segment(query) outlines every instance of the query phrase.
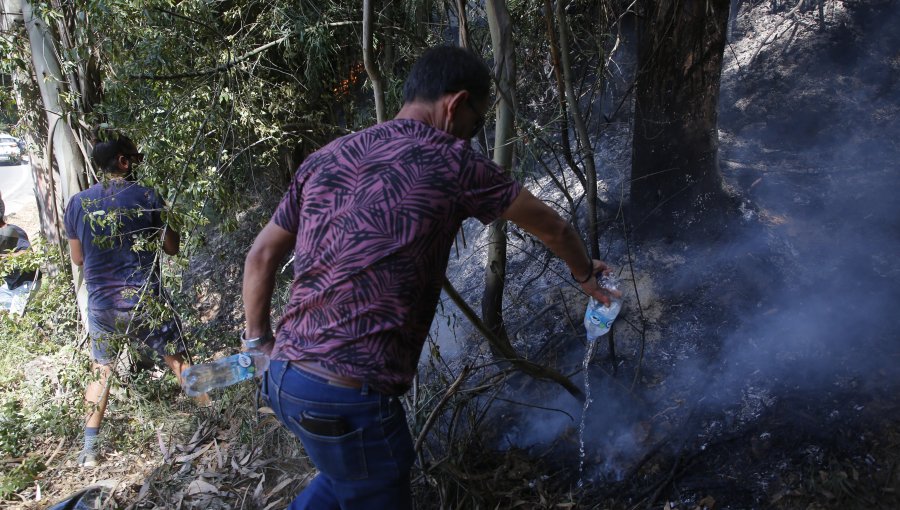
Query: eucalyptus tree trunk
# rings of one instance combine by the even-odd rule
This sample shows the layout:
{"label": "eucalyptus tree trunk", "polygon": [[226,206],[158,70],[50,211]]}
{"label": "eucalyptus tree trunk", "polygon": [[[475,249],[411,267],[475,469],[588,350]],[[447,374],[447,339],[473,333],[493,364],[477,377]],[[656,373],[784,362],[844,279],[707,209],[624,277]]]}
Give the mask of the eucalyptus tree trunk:
{"label": "eucalyptus tree trunk", "polygon": [[465,48],[469,48],[468,33],[468,27],[466,11],[466,0],[456,0],[457,15],[458,21],[458,38],[459,46]]}
{"label": "eucalyptus tree trunk", "polygon": [[587,207],[587,216],[588,242],[591,258],[600,259],[598,230],[597,185],[597,177],[594,159],[594,153],[585,121],[580,109],[577,97],[574,90],[569,43],[569,29],[565,9],[567,0],[558,0],[556,5],[557,17],[559,28],[559,55],[560,65],[562,69],[566,100],[574,125],[582,162],[584,166],[585,188]]}
{"label": "eucalyptus tree trunk", "polygon": [[[59,184],[56,194],[56,222],[63,217],[63,209],[73,195],[84,189],[87,185],[86,170],[84,154],[68,121],[72,116],[65,117],[62,105],[61,95],[70,92],[65,87],[66,83],[58,57],[60,53],[52,32],[43,20],[35,16],[32,4],[29,0],[22,0],[21,10],[31,49],[31,57],[47,123],[47,134],[48,160],[43,163],[50,174],[51,184],[55,182]],[[84,319],[87,305],[86,289],[83,284],[83,274],[80,267],[72,264],[73,283],[75,288],[80,310]],[[61,238],[60,246],[63,253],[68,253],[68,244]],[[54,162],[58,172],[58,180],[53,174]]]}
{"label": "eucalyptus tree trunk", "polygon": [[374,54],[373,45],[373,23],[374,13],[373,0],[364,0],[363,5],[363,42],[362,40],[364,63],[366,71],[373,88],[377,122],[381,123],[386,120],[385,103],[383,80]]}
{"label": "eucalyptus tree trunk", "polygon": [[[508,170],[512,167],[514,153],[515,89],[515,59],[511,20],[504,0],[487,0],[486,8],[492,42],[499,102],[497,109],[493,161]],[[488,328],[496,335],[503,339],[507,338],[502,314],[507,250],[506,221],[499,218],[490,225],[485,284],[482,302],[482,317]]]}
{"label": "eucalyptus tree trunk", "polygon": [[58,51],[50,30],[44,21],[34,16],[34,12],[30,0],[22,0],[23,18],[30,42],[32,62],[39,87],[47,121],[49,141],[52,147],[53,162],[57,164],[60,175],[60,185],[63,201],[67,202],[68,198],[86,187],[85,160],[70,126],[63,116],[61,94],[68,92],[65,88],[65,80],[61,70],[61,64],[57,58]]}
{"label": "eucalyptus tree trunk", "polygon": [[[568,111],[565,87],[560,60],[559,46],[553,19],[553,9],[551,0],[544,0],[544,13],[551,58],[551,62],[556,85],[559,102],[561,122],[560,134],[564,158],[572,171],[581,184],[586,190],[586,182],[582,171],[575,161],[572,153],[569,132]],[[573,207],[573,217],[576,212]]]}
{"label": "eucalyptus tree trunk", "polygon": [[[26,140],[29,153],[29,163],[35,188],[35,196],[40,222],[40,232],[46,241],[57,244],[62,242],[61,224],[57,212],[55,190],[43,160],[32,148],[46,145],[40,141],[46,137],[46,132],[40,132],[43,124],[35,125],[29,122],[24,133],[19,133],[20,137]],[[38,86],[29,66],[28,70],[14,67],[11,72],[13,96],[21,117],[25,119],[31,118],[24,110],[30,110],[34,116],[39,116],[43,108],[39,98]],[[0,18],[0,31],[18,42],[12,51],[19,53],[22,61],[31,60],[22,14],[21,0],[3,0]],[[58,268],[53,267],[48,269],[54,273]]]}
{"label": "eucalyptus tree trunk", "polygon": [[645,0],[638,26],[638,72],[635,96],[631,192],[632,223],[642,234],[670,237],[680,234],[701,234],[718,229],[731,203],[724,189],[718,163],[717,111],[723,52],[726,39],[730,0],[710,0],[706,2],[683,2],[675,0]]}
{"label": "eucalyptus tree trunk", "polygon": [[431,0],[420,0],[414,3],[414,19],[416,24],[414,28],[417,38],[424,41],[426,39],[428,32],[428,27],[431,20]]}

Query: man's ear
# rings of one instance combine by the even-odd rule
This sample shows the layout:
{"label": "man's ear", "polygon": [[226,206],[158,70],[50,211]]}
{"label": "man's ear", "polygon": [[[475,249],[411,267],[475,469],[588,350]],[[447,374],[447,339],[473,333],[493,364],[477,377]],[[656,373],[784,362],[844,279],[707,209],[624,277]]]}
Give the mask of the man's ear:
{"label": "man's ear", "polygon": [[446,105],[448,117],[452,117],[455,113],[462,105],[468,98],[470,92],[464,90],[453,93],[451,93],[448,97]]}

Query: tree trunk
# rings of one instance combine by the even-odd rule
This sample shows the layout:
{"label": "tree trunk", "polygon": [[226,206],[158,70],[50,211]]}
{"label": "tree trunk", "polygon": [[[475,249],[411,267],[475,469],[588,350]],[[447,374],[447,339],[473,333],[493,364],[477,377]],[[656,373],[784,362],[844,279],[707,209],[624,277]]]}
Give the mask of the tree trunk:
{"label": "tree trunk", "polygon": [[[41,130],[42,124],[30,125],[21,137],[26,140],[29,151],[29,162],[35,188],[35,196],[40,223],[40,231],[45,240],[52,245],[63,242],[63,236],[60,230],[61,223],[57,213],[56,200],[51,172],[46,169],[42,158],[31,148],[44,146],[40,141],[46,137],[46,132]],[[39,100],[38,86],[32,75],[21,69],[14,69],[12,73],[13,92],[16,104],[21,114],[23,109],[38,112],[43,108]],[[20,41],[25,41],[25,31],[20,0],[4,0],[0,20],[0,31],[11,36]],[[58,267],[44,268],[52,273],[58,272]],[[17,46],[22,55],[29,55],[29,52]]]}
{"label": "tree trunk", "polygon": [[414,3],[414,15],[415,25],[414,29],[417,39],[425,41],[428,33],[427,28],[431,20],[431,0],[422,0]]}
{"label": "tree trunk", "polygon": [[373,23],[374,13],[373,0],[364,0],[363,7],[363,38],[362,42],[364,62],[366,71],[373,88],[376,111],[377,122],[381,123],[386,120],[385,103],[383,80],[374,54],[373,45]]}
{"label": "tree trunk", "polygon": [[456,2],[458,25],[458,38],[459,46],[465,48],[469,48],[468,33],[468,27],[466,11],[466,0],[457,0]]}
{"label": "tree trunk", "polygon": [[[488,0],[486,6],[495,62],[495,74],[500,102],[497,109],[493,161],[507,170],[511,168],[514,154],[515,84],[515,58],[511,23],[505,0]],[[507,249],[506,222],[500,218],[491,224],[486,267],[485,286],[482,302],[482,317],[488,328],[501,339],[507,339],[502,313],[505,282],[506,254]]]}
{"label": "tree trunk", "polygon": [[631,223],[642,234],[667,236],[690,233],[699,234],[717,227],[730,200],[724,190],[717,158],[717,110],[722,62],[730,0],[711,0],[707,2],[682,2],[678,0],[645,0],[644,15],[638,25],[638,74],[636,88],[631,187]]}
{"label": "tree trunk", "polygon": [[580,109],[573,85],[568,38],[569,31],[565,9],[566,0],[557,0],[557,21],[559,25],[559,51],[565,89],[566,101],[575,126],[584,171],[588,221],[587,222],[589,250],[592,258],[600,259],[598,231],[597,188],[597,177],[593,149],[584,119]]}
{"label": "tree trunk", "polygon": [[[48,138],[47,143],[49,159],[43,163],[50,174],[51,184],[56,183],[60,186],[54,193],[56,200],[56,222],[59,230],[58,219],[63,217],[63,209],[72,196],[86,187],[85,161],[73,131],[63,116],[60,94],[67,91],[61,89],[64,83],[57,51],[50,30],[42,20],[34,16],[33,8],[29,0],[23,0],[21,5],[23,18],[30,43],[32,61],[46,117]],[[83,276],[81,268],[72,264],[73,283],[75,288],[80,310],[84,319],[87,303],[86,290],[83,285]],[[68,254],[68,246],[64,239],[60,239],[60,248],[64,254]],[[59,179],[54,181],[52,170],[54,162],[59,172]]]}
{"label": "tree trunk", "polygon": [[61,190],[64,201],[86,187],[85,162],[72,130],[63,117],[60,97],[63,80],[59,62],[56,58],[57,52],[50,32],[46,24],[40,19],[34,16],[30,0],[24,0],[22,4],[23,16],[31,47],[31,55],[45,111],[54,160],[59,169]]}
{"label": "tree trunk", "polygon": [[[586,188],[586,182],[583,173],[576,163],[572,154],[569,132],[568,112],[564,81],[561,67],[557,36],[553,20],[554,16],[551,0],[544,0],[544,9],[545,21],[553,71],[556,85],[560,109],[561,125],[560,131],[563,154],[565,160],[581,184]],[[577,212],[573,209],[572,214]]]}

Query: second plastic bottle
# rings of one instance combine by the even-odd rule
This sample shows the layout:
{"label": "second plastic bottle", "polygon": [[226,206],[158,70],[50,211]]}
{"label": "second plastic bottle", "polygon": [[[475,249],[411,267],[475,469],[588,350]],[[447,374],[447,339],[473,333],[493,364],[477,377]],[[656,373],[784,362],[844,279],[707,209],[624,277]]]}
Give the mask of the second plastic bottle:
{"label": "second plastic bottle", "polygon": [[248,341],[243,343],[247,351],[207,363],[191,366],[182,373],[182,385],[186,394],[190,396],[198,396],[208,392],[213,389],[229,386],[256,376],[261,376],[268,368],[270,359],[268,354],[259,350],[260,346]]}

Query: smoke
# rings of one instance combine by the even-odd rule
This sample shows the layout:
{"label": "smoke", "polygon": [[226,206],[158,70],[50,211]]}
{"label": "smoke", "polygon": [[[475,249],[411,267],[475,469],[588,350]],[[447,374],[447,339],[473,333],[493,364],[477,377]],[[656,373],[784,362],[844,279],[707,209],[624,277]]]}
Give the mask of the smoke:
{"label": "smoke", "polygon": [[[637,396],[628,391],[641,349],[640,323],[635,292],[626,284],[626,306],[615,337],[622,363],[619,375],[612,375],[609,364],[597,360],[591,369],[592,403],[585,417],[586,479],[618,479],[692,412],[724,416],[696,435],[723,433],[753,422],[782,398],[799,393],[824,402],[829,391],[860,394],[895,391],[900,384],[900,158],[900,32],[894,30],[900,18],[896,8],[883,15],[869,17],[843,11],[839,4],[825,36],[798,37],[755,51],[762,40],[735,41],[733,58],[746,58],[723,79],[720,154],[726,179],[745,200],[743,225],[734,225],[724,238],[708,245],[649,244],[633,249],[633,265],[648,328]],[[537,406],[511,407],[518,416],[502,435],[505,445],[523,448],[559,448],[577,466],[577,435],[582,406],[562,391],[546,397],[546,387],[541,397],[516,396]],[[609,261],[618,267],[629,267],[626,245],[615,237],[604,240],[610,247]],[[575,348],[558,359],[561,366],[578,367],[583,350]],[[570,302],[571,314],[578,323],[584,304]],[[510,270],[511,286],[523,277]]]}
{"label": "smoke", "polygon": [[[584,459],[584,480],[604,479],[621,480],[629,467],[642,455],[644,446],[650,432],[646,423],[640,420],[640,414],[634,400],[609,378],[592,372],[589,397],[591,401],[586,413],[582,415],[583,406],[564,392],[557,393],[550,401],[542,404],[543,408],[524,409],[513,406],[503,410],[515,413],[516,417],[504,431],[503,440],[508,446],[539,451],[554,449],[574,471]],[[582,458],[579,450],[582,439],[585,445],[585,454]]]}
{"label": "smoke", "polygon": [[[832,386],[843,376],[870,387],[897,384],[900,326],[895,310],[900,301],[900,200],[900,174],[898,170],[900,127],[896,114],[900,103],[896,55],[900,40],[896,32],[897,8],[880,15],[842,12],[842,24],[830,27],[830,38],[792,49],[795,60],[815,59],[817,65],[792,77],[793,81],[758,108],[749,107],[740,115],[723,115],[722,124],[743,144],[723,148],[724,156],[752,170],[746,180],[758,183],[743,190],[759,208],[766,228],[741,241],[745,249],[768,254],[768,259],[784,264],[767,272],[778,277],[763,289],[756,309],[736,309],[733,314],[741,319],[736,330],[723,341],[722,362],[728,367],[721,377],[727,387],[752,377],[785,387],[812,389]],[[785,60],[773,58],[759,65],[788,66]],[[743,122],[756,114],[767,120],[763,125]],[[764,101],[764,91],[758,91],[757,100]]]}

